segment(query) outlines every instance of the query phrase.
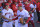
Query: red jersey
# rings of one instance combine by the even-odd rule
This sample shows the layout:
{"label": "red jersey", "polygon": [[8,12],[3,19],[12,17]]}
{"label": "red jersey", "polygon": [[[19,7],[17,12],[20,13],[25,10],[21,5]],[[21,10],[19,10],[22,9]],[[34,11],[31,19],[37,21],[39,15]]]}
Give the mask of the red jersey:
{"label": "red jersey", "polygon": [[11,20],[17,20],[18,19],[17,14],[17,12],[14,12],[14,19]]}
{"label": "red jersey", "polygon": [[30,4],[26,4],[28,5],[25,4],[25,8],[27,11],[30,11],[31,7],[30,9]]}
{"label": "red jersey", "polygon": [[37,11],[40,11],[40,2],[38,2],[37,5]]}
{"label": "red jersey", "polygon": [[12,4],[11,7],[13,11],[17,11],[18,9],[16,5],[14,4]]}

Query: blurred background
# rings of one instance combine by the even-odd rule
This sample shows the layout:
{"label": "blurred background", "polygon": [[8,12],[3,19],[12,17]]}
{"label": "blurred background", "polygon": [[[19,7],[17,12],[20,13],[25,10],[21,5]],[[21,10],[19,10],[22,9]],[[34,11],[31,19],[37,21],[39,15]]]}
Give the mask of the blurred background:
{"label": "blurred background", "polygon": [[[36,12],[34,12],[34,25],[35,25],[35,27],[40,27],[40,22],[38,22],[38,20],[40,21],[40,12],[39,11],[40,11],[40,9],[39,9],[40,7],[39,8],[40,0],[27,0],[27,1],[30,1],[30,3],[33,3],[34,2],[36,4]],[[3,24],[3,18],[2,18],[1,11],[4,9],[5,9],[5,4],[6,2],[9,3],[10,8],[12,9],[11,6],[12,3],[17,2],[17,5],[21,1],[22,4],[24,5],[24,2],[25,0],[17,0],[17,1],[13,1],[13,0],[0,0],[0,27],[2,27],[2,24]],[[29,24],[29,27],[33,27],[32,24]],[[23,8],[24,10],[25,8]],[[18,1],[20,1],[18,2]],[[24,7],[24,6],[23,7]],[[37,10],[38,9],[38,10]],[[39,15],[38,14],[39,14]],[[39,19],[38,18],[39,18]]]}

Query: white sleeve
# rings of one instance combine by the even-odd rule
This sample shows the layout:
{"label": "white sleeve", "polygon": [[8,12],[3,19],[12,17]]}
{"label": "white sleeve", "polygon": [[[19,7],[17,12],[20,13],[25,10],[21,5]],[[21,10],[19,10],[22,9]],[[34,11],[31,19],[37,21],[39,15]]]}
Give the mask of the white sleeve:
{"label": "white sleeve", "polygon": [[2,15],[5,15],[5,13],[6,12],[2,11]]}
{"label": "white sleeve", "polygon": [[27,13],[29,12],[25,10],[25,15],[26,17],[30,17],[29,13]]}
{"label": "white sleeve", "polygon": [[17,17],[19,14],[19,9],[17,12]]}
{"label": "white sleeve", "polygon": [[14,16],[13,10],[11,10],[12,16]]}
{"label": "white sleeve", "polygon": [[29,5],[31,6],[29,7],[34,8],[34,5],[32,4]]}

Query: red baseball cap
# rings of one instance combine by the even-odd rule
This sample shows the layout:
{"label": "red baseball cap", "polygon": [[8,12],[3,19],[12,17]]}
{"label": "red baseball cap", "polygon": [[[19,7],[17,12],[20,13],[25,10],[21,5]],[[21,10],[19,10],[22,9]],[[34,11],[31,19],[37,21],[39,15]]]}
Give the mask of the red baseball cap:
{"label": "red baseball cap", "polygon": [[9,5],[9,3],[5,3],[5,5]]}
{"label": "red baseball cap", "polygon": [[13,11],[17,11],[18,9],[15,5],[13,8]]}
{"label": "red baseball cap", "polygon": [[18,6],[22,6],[22,3],[19,3]]}

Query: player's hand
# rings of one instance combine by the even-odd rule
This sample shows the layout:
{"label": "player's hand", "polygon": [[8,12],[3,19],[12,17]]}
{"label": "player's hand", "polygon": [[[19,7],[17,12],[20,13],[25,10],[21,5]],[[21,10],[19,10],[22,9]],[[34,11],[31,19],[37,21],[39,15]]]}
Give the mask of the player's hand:
{"label": "player's hand", "polygon": [[10,22],[13,20],[9,19]]}
{"label": "player's hand", "polygon": [[12,20],[13,19],[9,19],[10,23]]}
{"label": "player's hand", "polygon": [[35,8],[35,6],[33,10],[34,12]]}
{"label": "player's hand", "polygon": [[13,20],[11,19],[6,19],[11,22]]}

